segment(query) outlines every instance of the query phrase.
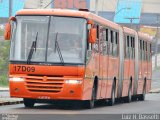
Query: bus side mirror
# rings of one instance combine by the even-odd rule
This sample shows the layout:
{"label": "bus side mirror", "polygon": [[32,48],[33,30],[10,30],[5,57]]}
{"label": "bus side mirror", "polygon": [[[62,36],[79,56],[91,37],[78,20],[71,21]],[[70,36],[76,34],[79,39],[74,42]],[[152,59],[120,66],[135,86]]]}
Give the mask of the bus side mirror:
{"label": "bus side mirror", "polygon": [[4,34],[4,39],[6,40],[10,40],[11,34],[11,25],[9,21],[7,24],[6,22]]}
{"label": "bus side mirror", "polygon": [[6,40],[10,40],[11,36],[11,26],[10,21],[15,21],[17,19],[15,17],[11,17],[8,22],[9,23],[6,23],[4,34],[4,39]]}
{"label": "bus side mirror", "polygon": [[89,43],[93,43],[92,44],[96,42],[97,35],[97,31],[96,28],[91,28],[89,34]]}

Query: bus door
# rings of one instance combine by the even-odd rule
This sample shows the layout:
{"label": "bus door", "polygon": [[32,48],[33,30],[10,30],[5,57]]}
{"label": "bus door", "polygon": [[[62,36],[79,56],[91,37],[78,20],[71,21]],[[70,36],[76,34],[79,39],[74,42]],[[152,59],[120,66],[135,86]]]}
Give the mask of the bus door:
{"label": "bus door", "polygon": [[151,51],[152,51],[151,48],[151,43],[148,43],[148,50],[147,48],[148,55],[147,53],[148,57],[148,62],[147,60],[148,66],[148,73],[147,80],[148,78],[147,83],[147,91],[148,93],[151,88],[151,82],[152,76],[151,78],[152,74],[152,64]]}
{"label": "bus door", "polygon": [[[130,49],[129,47],[130,53],[130,61],[129,66],[130,64],[129,70],[130,68],[129,72],[130,70],[129,74],[129,76],[128,89],[129,89],[130,82],[131,78],[133,82],[135,79],[135,37],[130,36]],[[133,84],[132,83],[132,85],[133,85]]]}
{"label": "bus door", "polygon": [[124,46],[125,51],[125,55],[123,56],[125,56],[124,63],[124,74],[123,72],[124,76],[123,85],[122,96],[127,96],[128,94],[128,89],[127,91],[129,81],[129,77],[130,65],[130,42],[129,35],[125,35],[125,43],[124,44],[125,48]]}
{"label": "bus door", "polygon": [[100,78],[101,84],[100,97],[101,99],[105,98],[106,91],[107,81],[107,72],[108,58],[106,52],[107,52],[106,50],[107,46],[106,41],[106,29],[104,27],[100,26],[99,34],[100,44],[100,65],[99,69],[100,73]]}
{"label": "bus door", "polygon": [[141,92],[141,90],[140,90],[142,86],[143,74],[143,68],[142,70],[143,66],[142,68],[143,58],[143,41],[141,40],[139,40],[139,76],[138,83],[137,94],[140,94]]}
{"label": "bus door", "polygon": [[107,65],[108,73],[107,78],[108,76],[107,81],[106,96],[106,98],[110,98],[111,96],[112,87],[114,78],[118,76],[118,56],[117,58],[118,52],[118,32],[114,31],[116,30],[109,29],[108,32],[108,56],[107,54],[108,58]]}
{"label": "bus door", "polygon": [[143,92],[144,83],[145,77],[147,80],[148,76],[148,63],[147,54],[148,56],[147,51],[147,41],[144,41],[144,46],[143,44],[144,48],[143,50],[144,58],[143,67],[143,71],[144,75],[143,73],[144,77],[143,75],[142,88],[142,94]]}

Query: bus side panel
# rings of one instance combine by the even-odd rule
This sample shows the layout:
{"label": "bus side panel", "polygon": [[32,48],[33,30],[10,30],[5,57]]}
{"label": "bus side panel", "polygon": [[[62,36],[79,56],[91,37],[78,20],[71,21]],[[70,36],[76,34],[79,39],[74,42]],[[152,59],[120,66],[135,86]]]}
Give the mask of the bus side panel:
{"label": "bus side panel", "polygon": [[129,77],[129,68],[130,64],[129,66],[130,63],[128,59],[125,59],[124,64],[124,77],[123,84],[122,93],[122,97],[123,97],[128,95],[128,91]]}
{"label": "bus side panel", "polygon": [[[108,72],[107,89],[106,87],[106,98],[111,98],[111,94],[113,83],[114,78],[116,78],[117,81],[118,79],[118,70],[119,66],[118,68],[119,63],[118,65],[119,60],[118,62],[119,58],[117,57],[118,58],[109,57]],[[116,93],[116,98],[117,96],[117,91]]]}
{"label": "bus side panel", "polygon": [[118,69],[115,69],[115,73],[116,81],[116,89],[115,96],[117,99],[118,95],[118,88],[119,74],[119,61],[120,63],[119,59],[119,55],[116,60],[116,68]]}
{"label": "bus side panel", "polygon": [[[135,77],[135,62],[132,58],[132,60],[130,60],[130,68],[129,81],[130,79],[131,76],[132,78],[132,96],[133,94],[134,83]],[[129,89],[130,82],[130,81],[129,82],[128,87]]]}
{"label": "bus side panel", "polygon": [[91,99],[92,91],[93,83],[93,79],[84,79],[84,83],[83,87],[84,85],[83,90],[83,98],[82,96],[83,100],[90,100]]}
{"label": "bus side panel", "polygon": [[142,65],[143,63],[140,59],[139,64],[139,78],[138,83],[137,94],[141,94],[143,90],[143,80],[144,82],[143,77],[143,69]]}
{"label": "bus side panel", "polygon": [[148,62],[148,70],[147,83],[147,87],[146,85],[147,89],[146,87],[146,93],[147,93],[151,90],[151,86],[152,76],[152,62],[151,64],[152,60],[151,60],[149,61]]}
{"label": "bus side panel", "polygon": [[89,59],[87,66],[86,64],[85,76],[83,91],[83,99],[86,100],[90,100],[91,98],[93,85],[94,83],[94,79],[97,74],[98,76],[99,70],[99,56],[98,54],[93,52],[90,57],[90,61]]}
{"label": "bus side panel", "polygon": [[100,76],[102,84],[101,85],[101,96],[100,94],[101,98],[105,98],[107,83],[107,56],[103,56],[105,55],[101,56],[100,57]]}

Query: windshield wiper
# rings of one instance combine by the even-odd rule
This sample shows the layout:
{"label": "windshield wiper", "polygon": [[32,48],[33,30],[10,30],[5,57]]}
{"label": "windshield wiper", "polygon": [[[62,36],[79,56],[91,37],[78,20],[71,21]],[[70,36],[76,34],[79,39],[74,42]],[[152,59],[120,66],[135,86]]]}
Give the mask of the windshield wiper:
{"label": "windshield wiper", "polygon": [[61,50],[59,46],[58,39],[58,31],[56,34],[55,47],[55,51],[57,47],[57,49],[59,55],[59,59],[60,57],[61,63],[65,64],[64,63],[63,57],[61,51]]}
{"label": "windshield wiper", "polygon": [[27,60],[27,64],[29,64],[32,58],[34,50],[36,53],[37,43],[38,33],[37,31],[35,41],[32,42],[32,46],[31,46]]}

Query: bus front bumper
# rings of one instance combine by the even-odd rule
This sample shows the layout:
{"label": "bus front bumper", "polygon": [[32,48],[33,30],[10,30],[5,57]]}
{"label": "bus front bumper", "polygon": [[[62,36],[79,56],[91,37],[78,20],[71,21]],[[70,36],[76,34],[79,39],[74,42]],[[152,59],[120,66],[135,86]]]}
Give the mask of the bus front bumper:
{"label": "bus front bumper", "polygon": [[76,82],[75,80],[65,81],[65,80],[61,82],[59,81],[54,81],[54,84],[53,81],[44,81],[40,82],[37,80],[36,79],[33,83],[32,80],[28,80],[28,82],[27,83],[25,79],[17,78],[18,79],[13,78],[10,78],[9,82],[10,84],[10,95],[11,97],[24,98],[38,99],[47,100],[83,100],[82,93],[83,95],[83,82],[78,80]]}

